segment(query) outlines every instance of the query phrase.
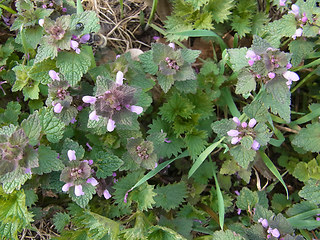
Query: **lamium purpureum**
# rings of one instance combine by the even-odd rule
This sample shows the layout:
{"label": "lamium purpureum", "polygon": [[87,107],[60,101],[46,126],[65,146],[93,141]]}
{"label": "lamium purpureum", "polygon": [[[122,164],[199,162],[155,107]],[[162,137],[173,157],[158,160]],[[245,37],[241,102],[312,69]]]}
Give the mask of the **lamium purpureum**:
{"label": "lamium purpureum", "polygon": [[68,150],[67,154],[70,161],[69,166],[63,169],[60,176],[60,180],[64,182],[66,182],[67,183],[63,185],[62,189],[65,193],[66,192],[72,187],[74,188],[74,193],[76,196],[80,196],[86,194],[83,190],[83,186],[90,184],[94,187],[98,185],[98,181],[93,177],[91,177],[91,168],[89,165],[89,161],[85,160],[81,161],[77,160],[77,158],[74,150]]}
{"label": "lamium purpureum", "polygon": [[98,94],[95,96],[85,96],[82,98],[83,102],[88,103],[92,105],[93,111],[89,115],[89,119],[95,121],[99,121],[101,117],[107,119],[107,130],[110,132],[114,130],[117,122],[119,122],[129,114],[134,113],[139,115],[143,112],[143,108],[135,105],[136,101],[134,97],[136,89],[130,86],[123,84],[123,73],[119,70],[116,77],[116,82],[108,81],[108,89],[102,93]]}
{"label": "lamium purpureum", "polygon": [[260,144],[259,142],[255,140],[256,136],[256,131],[255,133],[254,126],[256,125],[257,121],[253,118],[250,120],[248,124],[245,122],[240,122],[239,118],[235,117],[234,116],[233,120],[237,125],[236,129],[229,130],[228,133],[227,131],[228,136],[232,137],[231,142],[231,144],[235,145],[239,143],[244,136],[248,136],[252,137],[253,141],[251,147],[252,149],[256,151],[259,150],[260,146]]}

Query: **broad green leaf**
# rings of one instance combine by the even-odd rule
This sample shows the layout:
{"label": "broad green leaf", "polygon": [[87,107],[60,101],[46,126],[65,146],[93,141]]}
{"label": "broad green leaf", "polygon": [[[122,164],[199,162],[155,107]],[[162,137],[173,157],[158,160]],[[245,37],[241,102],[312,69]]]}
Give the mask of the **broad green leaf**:
{"label": "broad green leaf", "polygon": [[253,208],[258,201],[259,200],[257,192],[252,192],[252,191],[245,187],[240,191],[240,195],[237,197],[237,201],[236,203],[237,207],[243,210],[253,209]]}
{"label": "broad green leaf", "polygon": [[33,173],[41,175],[45,173],[49,173],[53,171],[58,171],[64,169],[65,166],[64,165],[60,159],[58,157],[58,153],[49,147],[41,145],[38,149],[39,159],[39,167],[32,169],[32,171]]}
{"label": "broad green leaf", "polygon": [[12,70],[15,72],[16,78],[15,82],[12,88],[13,93],[14,92],[22,90],[28,83],[29,79],[28,73],[32,67],[23,65],[19,65],[15,67]]}
{"label": "broad green leaf", "polygon": [[59,119],[54,116],[52,109],[45,108],[40,110],[39,114],[40,124],[41,122],[42,131],[45,133],[48,140],[49,141],[53,143],[59,142],[59,141],[63,136],[65,125]]}
{"label": "broad green leaf", "polygon": [[299,196],[309,201],[310,203],[315,204],[320,204],[320,185],[318,180],[311,179],[307,181],[301,191],[299,191]]}
{"label": "broad green leaf", "polygon": [[53,216],[53,221],[55,228],[59,231],[57,232],[62,232],[66,225],[69,224],[70,220],[70,216],[66,213],[59,212],[57,213]]}
{"label": "broad green leaf", "polygon": [[229,49],[227,50],[230,58],[230,62],[232,66],[232,69],[236,72],[237,72],[243,68],[249,66],[248,61],[248,60],[245,56],[247,52],[248,49],[246,48],[239,48],[237,49]]}
{"label": "broad green leaf", "polygon": [[22,121],[21,126],[23,129],[26,135],[29,139],[29,144],[33,145],[33,146],[37,144],[38,143],[40,139],[39,138],[41,131],[41,125],[39,117],[38,112],[36,111],[26,119]]}
{"label": "broad green leaf", "polygon": [[161,207],[167,211],[177,208],[183,201],[184,203],[184,197],[185,199],[187,193],[187,189],[185,184],[184,182],[180,182],[180,183],[169,184],[165,186],[159,186],[153,191],[157,194],[154,199],[156,202],[155,206],[156,205],[157,207]]}
{"label": "broad green leaf", "polygon": [[250,93],[251,91],[255,91],[256,87],[256,83],[255,76],[247,70],[245,69],[239,72],[238,79],[236,87],[236,94],[242,94],[244,95]]}
{"label": "broad green leaf", "polygon": [[187,239],[183,237],[173,230],[169,228],[161,226],[157,225],[159,226],[154,226],[150,228],[149,227],[149,232],[148,239],[157,240],[185,240]]}
{"label": "broad green leaf", "polygon": [[123,162],[121,159],[114,155],[110,153],[102,151],[100,151],[95,154],[95,158],[94,160],[95,166],[97,166],[96,176],[99,178],[105,178],[112,175],[112,173],[118,170],[123,163]]}
{"label": "broad green leaf", "polygon": [[292,143],[294,145],[302,148],[307,151],[315,152],[319,152],[320,150],[320,123],[316,122],[315,123],[309,124],[305,128],[301,129],[297,135],[293,138]]}
{"label": "broad green leaf", "polygon": [[91,32],[98,32],[100,28],[99,19],[96,12],[95,11],[91,11],[87,10],[79,14],[73,14],[71,17],[70,29],[75,29],[77,24],[80,23],[81,23],[84,25],[84,29],[81,31],[81,35],[93,33]]}
{"label": "broad green leaf", "polygon": [[76,196],[74,192],[75,187],[74,186],[70,188],[69,192],[69,196],[71,197],[73,201],[77,203],[81,208],[85,208],[91,199],[92,199],[93,195],[94,194],[96,193],[95,188],[95,187],[90,184],[82,184],[82,189],[85,194],[80,196]]}
{"label": "broad green leaf", "polygon": [[29,77],[41,83],[42,84],[47,84],[51,82],[52,80],[49,75],[49,71],[52,70],[54,70],[56,68],[56,64],[54,60],[48,59],[45,60],[40,62],[35,63],[29,72]]}
{"label": "broad green leaf", "polygon": [[197,50],[193,50],[185,48],[180,50],[181,54],[182,57],[185,62],[190,63],[190,64],[195,62],[199,55],[200,55],[201,51]]}
{"label": "broad green leaf", "polygon": [[304,182],[308,180],[309,180],[310,176],[309,175],[308,168],[308,164],[304,162],[299,162],[296,166],[293,173],[291,174],[300,181]]}
{"label": "broad green leaf", "polygon": [[26,196],[26,198],[25,203],[27,207],[31,207],[32,205],[36,205],[35,204],[38,200],[38,196],[35,191],[36,190],[31,189],[29,190],[25,190],[24,192]]}
{"label": "broad green leaf", "polygon": [[4,112],[0,114],[0,122],[8,123],[12,123],[16,125],[18,124],[18,121],[21,109],[21,105],[17,102],[12,101],[8,103],[5,111]]}
{"label": "broad green leaf", "polygon": [[217,231],[213,234],[212,238],[213,237],[212,239],[217,240],[244,240],[246,239],[241,236],[242,235],[235,234],[237,233],[230,231],[232,230],[225,230],[227,231],[219,230],[221,231]]}
{"label": "broad green leaf", "polygon": [[141,62],[142,66],[145,71],[146,72],[151,74],[154,75],[158,72],[158,65],[156,65],[153,61],[153,55],[152,51],[148,51],[144,53],[140,55],[139,54],[139,58]]}
{"label": "broad green leaf", "polygon": [[86,73],[91,65],[91,58],[89,54],[87,52],[83,46],[81,50],[80,54],[78,54],[74,51],[65,52],[59,52],[57,59],[57,66],[59,69],[61,74],[63,74],[64,78],[69,82],[71,86],[76,86],[81,79],[81,78],[85,72]]}
{"label": "broad green leaf", "polygon": [[32,83],[26,86],[25,85],[23,89],[24,101],[25,101],[29,99],[39,99],[39,93],[40,91],[39,86],[39,82],[35,81],[32,82]]}
{"label": "broad green leaf", "polygon": [[134,191],[132,192],[131,197],[132,200],[138,203],[138,207],[140,211],[149,210],[147,209],[152,209],[152,205],[156,203],[155,202],[154,197],[157,195],[154,190],[154,186],[147,184],[143,184]]}
{"label": "broad green leaf", "polygon": [[44,60],[49,58],[54,59],[58,54],[58,49],[54,46],[47,44],[49,43],[44,42],[39,46],[37,50],[37,54],[35,58],[35,63],[42,62]]}
{"label": "broad green leaf", "polygon": [[241,167],[246,169],[248,167],[249,163],[253,161],[256,154],[256,151],[252,149],[248,149],[242,146],[242,145],[238,145],[234,147],[233,146],[230,150],[230,153],[238,163]]}
{"label": "broad green leaf", "polygon": [[263,102],[258,101],[254,101],[244,107],[243,110],[243,111],[250,119],[255,118],[257,122],[266,122],[270,121],[271,117],[268,111],[267,112],[267,108]]}
{"label": "broad green leaf", "polygon": [[300,38],[296,40],[291,42],[289,45],[289,49],[291,54],[292,54],[291,61],[290,61],[293,66],[298,66],[305,57],[312,52],[313,48],[315,45],[313,42],[304,40],[305,39]]}
{"label": "broad green leaf", "polygon": [[167,77],[164,75],[159,74],[157,78],[158,82],[158,83],[163,91],[166,93],[167,93],[173,84],[174,83],[174,79],[173,79],[172,75],[171,75]]}
{"label": "broad green leaf", "polygon": [[26,174],[24,169],[19,167],[17,169],[4,175],[0,177],[0,181],[3,185],[3,190],[7,193],[12,193],[15,189],[19,190],[24,183],[29,179],[31,178],[31,174]]}
{"label": "broad green leaf", "polygon": [[16,130],[17,128],[18,127],[12,124],[8,125],[10,126],[5,126],[1,128],[0,129],[0,135],[2,135],[11,136]]}

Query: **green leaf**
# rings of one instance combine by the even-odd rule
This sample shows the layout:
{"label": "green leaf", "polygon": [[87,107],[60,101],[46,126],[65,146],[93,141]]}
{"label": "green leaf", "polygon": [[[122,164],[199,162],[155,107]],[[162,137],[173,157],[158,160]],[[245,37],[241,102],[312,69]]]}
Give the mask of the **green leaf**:
{"label": "green leaf", "polygon": [[21,109],[21,105],[17,102],[12,101],[8,103],[6,109],[2,114],[1,112],[0,118],[0,122],[8,123],[12,123],[16,125],[18,124],[18,121]]}
{"label": "green leaf", "polygon": [[112,175],[112,173],[118,170],[123,163],[123,162],[121,159],[114,155],[103,151],[96,152],[94,162],[97,167],[96,176],[99,178],[105,178]]}
{"label": "green leaf", "polygon": [[[22,31],[20,31],[16,38],[16,42],[19,44],[23,44],[26,49],[35,49],[40,42],[43,35],[44,30],[43,27],[39,26],[35,26],[28,28],[23,28]],[[25,41],[21,39],[25,38]]]}
{"label": "green leaf", "polygon": [[154,63],[153,59],[153,55],[152,51],[148,51],[144,53],[140,55],[139,54],[139,58],[141,62],[141,64],[146,73],[148,73],[154,75],[158,72],[158,65]]}
{"label": "green leaf", "polygon": [[31,190],[26,190],[24,191],[26,196],[26,200],[25,202],[27,203],[25,203],[27,207],[30,207],[35,204],[38,200],[38,196],[33,189],[29,189]]}
{"label": "green leaf", "polygon": [[53,150],[52,151],[50,147],[40,145],[39,149],[38,147],[39,161],[39,167],[32,169],[32,172],[36,174],[42,175],[44,173],[49,173],[53,171],[58,171],[64,169],[65,166],[64,165],[60,159],[57,157],[59,156],[57,152]]}
{"label": "green leaf", "polygon": [[4,175],[0,177],[0,181],[3,185],[3,190],[7,193],[12,193],[15,189],[19,190],[24,183],[29,179],[31,178],[31,174],[26,174],[24,169],[19,167],[17,169]]}
{"label": "green leaf", "polygon": [[212,236],[213,238],[211,239],[218,240],[227,240],[225,239],[232,240],[244,240],[246,239],[241,236],[230,230],[226,230],[226,231],[221,230],[219,231],[214,232],[213,236]]}
{"label": "green leaf", "polygon": [[63,136],[65,126],[59,119],[55,117],[52,110],[47,108],[45,108],[40,110],[39,114],[40,124],[41,122],[42,131],[45,133],[48,140],[49,141],[53,143],[59,142],[59,141]]}
{"label": "green leaf", "polygon": [[206,147],[207,143],[206,138],[207,140],[207,133],[204,131],[199,131],[195,130],[191,133],[186,135],[186,136],[184,139],[185,142],[189,153],[192,158],[196,158]]}
{"label": "green leaf", "polygon": [[81,35],[93,33],[91,32],[98,32],[100,29],[99,19],[95,11],[91,11],[87,10],[81,13],[73,14],[71,17],[70,29],[75,29],[77,24],[81,22],[84,26],[83,30],[81,31]]}
{"label": "green leaf", "polygon": [[35,58],[35,63],[41,62],[46,59],[50,58],[53,59],[57,57],[58,53],[58,51],[56,47],[48,44],[49,43],[44,42],[39,46],[37,50],[37,54]]}
{"label": "green leaf", "polygon": [[238,79],[236,87],[236,94],[241,94],[245,95],[251,92],[251,91],[255,91],[256,87],[256,82],[255,77],[249,70],[245,69],[239,72]]}
{"label": "green leaf", "polygon": [[60,212],[56,213],[53,217],[53,221],[54,225],[58,232],[62,232],[66,225],[69,224],[70,220],[70,217],[67,213],[63,213]]}
{"label": "green leaf", "polygon": [[0,135],[5,135],[9,137],[10,136],[16,131],[17,127],[18,126],[14,126],[13,124],[8,125],[10,126],[5,126],[1,128],[0,129]]}
{"label": "green leaf", "polygon": [[39,93],[40,91],[39,86],[39,82],[35,81],[36,82],[32,82],[32,84],[30,84],[24,87],[23,89],[24,101],[28,100],[29,99],[39,99]]}
{"label": "green leaf", "polygon": [[223,119],[219,121],[215,121],[215,122],[211,124],[211,127],[216,134],[221,137],[224,136],[226,136],[228,131],[236,128],[236,123],[231,119]]}
{"label": "green leaf", "polygon": [[260,38],[262,37],[257,36],[253,36],[252,49],[256,54],[261,54],[265,53],[267,49],[272,47],[269,43],[269,42],[264,39]]}
{"label": "green leaf", "polygon": [[155,205],[158,207],[161,207],[167,211],[177,208],[183,201],[184,203],[184,197],[185,199],[187,193],[187,189],[185,183],[183,182],[178,182],[180,183],[169,184],[165,186],[159,186],[155,189],[155,193],[157,194],[154,199],[155,199],[156,203]]}
{"label": "green leaf", "polygon": [[313,42],[307,41],[301,38],[297,39],[297,40],[290,42],[289,47],[290,53],[292,54],[291,59],[291,64],[294,66],[292,67],[298,66],[301,62],[307,55],[311,53],[315,45]]}
{"label": "green leaf", "polygon": [[227,1],[221,0],[216,0],[214,1],[209,1],[209,4],[205,6],[205,9],[210,12],[212,13],[212,18],[215,22],[219,23],[223,23],[225,21],[229,19],[229,15],[231,15],[231,10],[234,6],[234,4],[235,4],[233,0],[225,0]]}
{"label": "green leaf", "polygon": [[268,111],[267,112],[267,108],[263,102],[258,101],[254,101],[244,107],[243,110],[243,111],[250,119],[255,118],[257,122],[266,122],[271,121],[271,117]]}
{"label": "green leaf", "polygon": [[310,176],[309,175],[308,168],[308,164],[304,162],[299,162],[296,166],[293,173],[291,174],[300,181],[304,182],[308,180],[309,180]]}
{"label": "green leaf", "polygon": [[60,73],[64,75],[65,80],[69,82],[71,86],[76,86],[81,79],[81,78],[85,72],[86,73],[91,65],[91,57],[87,52],[83,46],[81,50],[80,54],[78,54],[74,51],[65,52],[59,52],[57,59],[57,67],[59,68],[60,72]]}
{"label": "green leaf", "polygon": [[133,191],[131,195],[131,199],[137,202],[139,210],[143,211],[146,210],[151,209],[153,204],[155,203],[154,197],[157,195],[154,190],[154,186],[150,185],[145,183],[136,189],[136,191]]}
{"label": "green leaf", "polygon": [[39,141],[39,137],[41,132],[41,125],[38,112],[36,111],[26,119],[22,121],[21,126],[29,140],[29,144],[33,145],[32,146],[36,145]]}
{"label": "green leaf", "polygon": [[243,37],[247,34],[250,33],[251,29],[251,23],[250,18],[249,20],[250,15],[242,16],[242,17],[238,15],[233,15],[232,20],[232,24],[231,22],[232,29],[236,31],[241,39]]}
{"label": "green leaf", "polygon": [[265,96],[264,95],[262,102],[264,102],[266,106],[269,106],[274,114],[277,114],[287,122],[290,122],[290,106],[291,102],[290,95],[291,97],[290,91],[283,78],[276,79],[276,78],[266,84],[266,91],[271,95]]}
{"label": "green leaf", "polygon": [[257,152],[252,149],[248,149],[242,146],[242,144],[231,148],[230,151],[230,153],[238,163],[240,166],[246,169],[248,167],[249,163],[253,161],[256,154],[256,153]]}
{"label": "green leaf", "polygon": [[193,50],[185,48],[180,50],[181,54],[182,57],[184,61],[190,64],[195,62],[196,60],[199,56],[201,52],[202,51],[197,50]]}
{"label": "green leaf", "polygon": [[16,78],[16,80],[12,88],[13,93],[14,92],[22,90],[28,83],[29,79],[28,73],[32,67],[23,65],[19,65],[11,69],[15,72]]}
{"label": "green leaf", "polygon": [[311,179],[307,181],[301,191],[299,191],[299,196],[309,201],[310,203],[315,204],[320,204],[320,185],[318,180]]}
{"label": "green leaf", "polygon": [[74,190],[74,186],[70,188],[69,193],[69,195],[75,203],[76,202],[81,208],[85,208],[91,199],[92,199],[93,195],[94,194],[96,193],[95,188],[95,187],[90,184],[82,184],[82,189],[84,193],[84,195],[78,196],[75,195]]}
{"label": "green leaf", "polygon": [[148,239],[157,240],[185,240],[187,239],[183,237],[173,230],[172,229],[161,226],[154,226],[150,228],[149,227],[149,232]]}
{"label": "green leaf", "polygon": [[320,123],[314,122],[316,123],[308,124],[305,128],[301,129],[297,135],[293,138],[292,143],[294,145],[298,147],[300,147],[307,151],[315,152],[319,152],[320,150]]}
{"label": "green leaf", "polygon": [[54,60],[48,59],[45,60],[40,62],[35,63],[30,70],[28,74],[29,74],[30,78],[31,78],[39,82],[44,85],[50,83],[52,80],[49,75],[49,71],[54,69],[56,68],[56,64]]}
{"label": "green leaf", "polygon": [[227,51],[229,55],[230,59],[230,62],[232,66],[232,69],[236,72],[237,72],[243,68],[249,66],[248,61],[248,60],[245,56],[247,52],[248,49],[246,48],[240,48],[236,49],[228,49]]}
{"label": "green leaf", "polygon": [[158,83],[163,91],[166,93],[167,93],[173,84],[174,82],[174,80],[172,76],[173,75],[167,76],[159,74],[157,79],[158,81]]}
{"label": "green leaf", "polygon": [[271,203],[272,208],[275,213],[279,213],[281,212],[288,207],[292,206],[291,205],[291,201],[287,199],[285,195],[277,193],[273,195]]}
{"label": "green leaf", "polygon": [[257,192],[253,192],[247,188],[245,187],[240,191],[240,195],[237,197],[237,201],[236,203],[237,207],[243,210],[253,209],[253,208],[257,202],[258,203],[259,198]]}

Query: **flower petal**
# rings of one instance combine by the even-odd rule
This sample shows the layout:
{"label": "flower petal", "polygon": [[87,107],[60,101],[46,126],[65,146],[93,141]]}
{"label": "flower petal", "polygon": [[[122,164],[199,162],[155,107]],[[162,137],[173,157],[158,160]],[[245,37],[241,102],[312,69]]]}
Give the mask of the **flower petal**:
{"label": "flower petal", "polygon": [[116,82],[118,85],[122,85],[123,83],[123,78],[124,80],[123,76],[124,76],[123,72],[119,71],[118,70],[116,77]]}
{"label": "flower petal", "polygon": [[82,185],[76,185],[75,188],[75,194],[76,196],[80,196],[85,194],[82,189]]}
{"label": "flower petal", "polygon": [[76,160],[76,157],[75,150],[68,150],[67,154],[70,161],[75,160]]}
{"label": "flower petal", "polygon": [[287,72],[283,73],[283,77],[290,81],[298,81],[300,79],[298,74],[294,73],[296,72],[289,71],[285,71]]}
{"label": "flower petal", "polygon": [[92,104],[96,102],[96,97],[88,96],[84,96],[82,99],[83,102]]}
{"label": "flower petal", "polygon": [[60,104],[62,103],[59,103],[55,104],[53,109],[55,113],[61,113],[61,112],[63,108],[64,107]]}
{"label": "flower petal", "polygon": [[107,130],[110,132],[112,132],[116,126],[115,123],[115,121],[110,118],[109,119],[107,125]]}
{"label": "flower petal", "polygon": [[93,178],[88,178],[86,182],[92,184],[90,185],[95,186],[99,184],[99,183],[96,179],[92,177]]}
{"label": "flower petal", "polygon": [[90,34],[87,34],[83,35],[80,39],[80,43],[87,43],[88,42],[90,38]]}
{"label": "flower petal", "polygon": [[253,117],[249,122],[248,126],[251,128],[253,128],[256,124],[257,122]]}
{"label": "flower petal", "polygon": [[54,80],[60,81],[60,78],[58,73],[53,70],[50,70],[49,72],[49,76]]}
{"label": "flower petal", "polygon": [[242,139],[238,137],[237,137],[233,137],[231,140],[231,144],[236,144]]}
{"label": "flower petal", "polygon": [[42,27],[43,27],[44,21],[44,19],[39,19],[38,24]]}
{"label": "flower petal", "polygon": [[107,189],[105,189],[103,193],[104,197],[107,199],[111,198],[111,195]]}
{"label": "flower petal", "polygon": [[239,135],[241,133],[237,130],[233,130],[235,129],[231,130],[227,132],[228,136],[230,136],[235,137]]}
{"label": "flower petal", "polygon": [[70,41],[70,47],[74,50],[76,50],[78,48],[79,44],[77,41],[71,40]]}
{"label": "flower petal", "polygon": [[241,123],[238,117],[233,117],[233,119],[232,120],[238,125],[236,126],[240,126]]}
{"label": "flower petal", "polygon": [[251,148],[256,151],[259,150],[260,146],[259,142],[258,142],[255,140],[254,139],[251,147]]}
{"label": "flower petal", "polygon": [[100,116],[96,115],[96,111],[94,111],[89,114],[89,119],[92,120],[99,121],[99,117]]}
{"label": "flower petal", "polygon": [[135,113],[139,115],[140,114],[143,112],[143,108],[139,106],[132,105],[130,108],[130,111]]}
{"label": "flower petal", "polygon": [[73,187],[73,183],[67,183],[63,185],[62,190],[63,192],[67,192],[72,185]]}

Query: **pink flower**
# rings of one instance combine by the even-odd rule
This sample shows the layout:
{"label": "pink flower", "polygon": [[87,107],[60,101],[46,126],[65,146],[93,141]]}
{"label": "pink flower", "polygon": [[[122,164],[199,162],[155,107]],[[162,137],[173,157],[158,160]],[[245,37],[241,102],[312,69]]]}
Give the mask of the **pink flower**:
{"label": "pink flower", "polygon": [[308,20],[307,16],[306,18],[306,14],[304,11],[303,16],[301,19],[302,23],[306,23]]}
{"label": "pink flower", "polygon": [[268,227],[268,223],[267,219],[260,218],[259,217],[258,222],[261,223],[264,228],[267,228]]}
{"label": "pink flower", "polygon": [[96,97],[88,96],[84,96],[82,99],[82,101],[86,103],[93,104],[96,102]]}
{"label": "pink flower", "polygon": [[237,130],[231,130],[227,132],[228,136],[230,136],[235,137],[239,135],[241,133]]}
{"label": "pink flower", "polygon": [[67,8],[62,8],[62,12],[67,12]]}
{"label": "pink flower", "polygon": [[298,28],[295,33],[292,37],[294,40],[298,37],[301,37],[303,32],[303,29],[302,28]]}
{"label": "pink flower", "polygon": [[280,0],[279,3],[280,6],[285,6],[286,0]]}
{"label": "pink flower", "polygon": [[255,140],[254,139],[251,147],[251,148],[256,151],[259,150],[260,146],[259,142],[258,142]]}
{"label": "pink flower", "polygon": [[286,83],[289,87],[292,83],[292,81],[297,81],[301,78],[299,78],[298,74],[294,73],[296,72],[289,71],[285,71],[287,72],[283,73],[283,77],[287,79],[288,81]]}
{"label": "pink flower", "polygon": [[257,121],[253,118],[249,121],[249,124],[248,124],[250,128],[252,128],[256,125]]}
{"label": "pink flower", "polygon": [[50,70],[49,72],[49,76],[53,79],[51,80],[55,80],[60,81],[59,73],[55,72],[54,70]]}
{"label": "pink flower", "polygon": [[90,34],[87,34],[83,35],[80,39],[80,43],[87,43],[88,42],[90,38]]}
{"label": "pink flower", "polygon": [[269,78],[271,79],[275,78],[275,73],[271,72],[269,72],[268,75]]}
{"label": "pink flower", "polygon": [[140,114],[143,112],[143,108],[139,106],[132,105],[130,108],[130,111],[135,113],[139,115]]}
{"label": "pink flower", "polygon": [[124,76],[123,78],[124,75],[123,72],[119,71],[118,70],[116,77],[116,82],[118,85],[122,85],[123,83]]}
{"label": "pink flower", "polygon": [[247,128],[247,123],[246,122],[242,122],[241,125],[242,128]]}
{"label": "pink flower", "polygon": [[167,45],[173,49],[175,49],[175,44],[174,43],[170,43]]}
{"label": "pink flower", "polygon": [[238,117],[233,117],[233,119],[232,120],[238,125],[236,126],[240,126],[241,123]]}
{"label": "pink flower", "polygon": [[71,183],[67,183],[63,185],[62,190],[64,192],[66,192],[70,190],[68,189],[74,185],[75,184]]}
{"label": "pink flower", "polygon": [[32,174],[31,168],[26,168],[25,171],[26,174]]}
{"label": "pink flower", "polygon": [[88,178],[86,182],[92,184],[90,185],[95,186],[99,184],[97,180],[95,178],[91,177],[92,178]]}
{"label": "pink flower", "polygon": [[291,62],[290,64],[289,62],[286,66],[287,69],[290,69],[292,66]]}
{"label": "pink flower", "polygon": [[112,132],[116,126],[115,123],[115,121],[110,118],[109,119],[107,125],[107,130],[110,132]]}
{"label": "pink flower", "polygon": [[70,161],[76,160],[76,157],[75,150],[68,150],[67,154]]}
{"label": "pink flower", "polygon": [[55,113],[61,113],[61,112],[63,108],[64,107],[60,104],[62,103],[56,103],[58,104],[54,104],[54,108],[53,109]]}
{"label": "pink flower", "polygon": [[99,117],[100,116],[96,115],[96,111],[94,111],[89,114],[89,119],[92,120],[99,121]]}
{"label": "pink flower", "polygon": [[280,233],[278,229],[277,228],[273,229],[269,227],[267,231],[267,232],[272,234],[273,237],[279,238],[280,237]]}
{"label": "pink flower", "polygon": [[107,199],[111,198],[111,195],[107,189],[105,189],[103,193],[103,194],[106,200]]}
{"label": "pink flower", "polygon": [[78,54],[80,54],[80,49],[77,47],[79,47],[79,43],[77,41],[71,40],[70,41],[70,47],[74,50],[76,50],[74,51]]}
{"label": "pink flower", "polygon": [[82,185],[76,185],[75,188],[75,194],[76,196],[80,196],[85,194],[82,189]]}
{"label": "pink flower", "polygon": [[231,144],[236,144],[242,139],[238,137],[237,137],[233,137],[231,140]]}
{"label": "pink flower", "polygon": [[44,19],[39,19],[38,24],[42,27],[43,27],[44,21]]}
{"label": "pink flower", "polygon": [[295,5],[297,4],[292,4],[291,8],[292,10],[287,13],[291,13],[295,15],[296,16],[300,15],[299,14],[299,6]]}

